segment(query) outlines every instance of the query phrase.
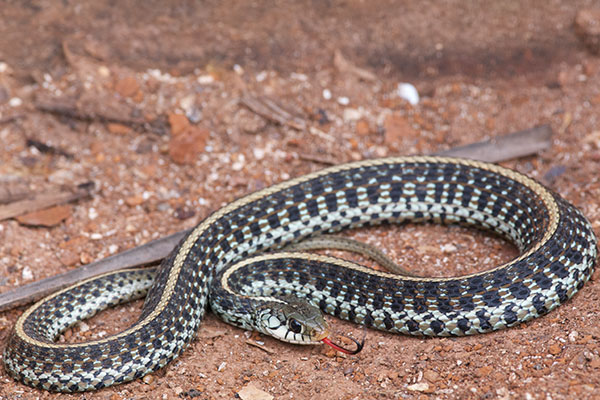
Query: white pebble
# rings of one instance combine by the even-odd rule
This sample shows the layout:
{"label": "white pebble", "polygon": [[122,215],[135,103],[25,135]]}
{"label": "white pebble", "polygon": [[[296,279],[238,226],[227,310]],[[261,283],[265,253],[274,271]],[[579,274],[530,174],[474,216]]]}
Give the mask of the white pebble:
{"label": "white pebble", "polygon": [[293,73],[289,76],[293,79],[304,82],[308,80],[308,76],[304,74],[300,73]]}
{"label": "white pebble", "polygon": [[235,64],[233,67],[234,72],[238,74],[238,75],[242,75],[244,74],[244,70],[243,67],[238,64]]}
{"label": "white pebble", "polygon": [[411,391],[417,391],[421,392],[429,390],[429,386],[428,383],[424,382],[419,382],[421,383],[417,383],[410,385],[407,386],[407,389]]}
{"label": "white pebble", "polygon": [[576,342],[579,335],[577,331],[573,331],[569,333],[568,337],[569,341],[573,343]]}
{"label": "white pebble", "polygon": [[256,79],[257,82],[262,82],[267,78],[268,74],[266,71],[262,71],[257,74],[255,79]]}
{"label": "white pebble", "polygon": [[343,114],[343,118],[345,122],[355,121],[359,120],[363,115],[363,113],[361,109],[345,108]]}
{"label": "white pebble", "polygon": [[453,244],[445,244],[441,245],[441,251],[444,253],[453,253],[457,251],[459,249]]}
{"label": "white pebble", "polygon": [[17,97],[14,97],[9,100],[9,105],[12,107],[17,107],[21,106],[23,102],[22,99],[21,99]]}
{"label": "white pebble", "polygon": [[254,148],[253,151],[254,156],[257,160],[261,160],[264,158],[265,154],[265,149],[261,148]]}
{"label": "white pebble", "polygon": [[90,235],[90,239],[93,240],[101,240],[103,238],[102,234],[98,233],[93,233]]}
{"label": "white pebble", "polygon": [[67,184],[74,181],[75,177],[74,173],[70,170],[64,169],[59,169],[61,170],[57,170],[51,174],[48,178],[48,179],[51,183],[60,184]]}
{"label": "white pebble", "polygon": [[119,250],[119,246],[115,244],[113,244],[108,247],[109,254],[113,255],[114,254]]}
{"label": "white pebble", "polygon": [[330,90],[328,89],[324,89],[322,93],[323,98],[326,100],[330,100],[332,98],[332,94]]}
{"label": "white pebble", "polygon": [[99,214],[98,213],[96,209],[94,207],[90,207],[88,211],[88,218],[91,220],[93,220],[97,218]]}
{"label": "white pebble", "polygon": [[348,105],[350,102],[349,98],[344,96],[340,96],[342,97],[338,97],[337,102],[341,105]]}
{"label": "white pebble", "polygon": [[214,78],[212,75],[208,75],[202,75],[197,78],[197,82],[201,84],[210,84],[214,82]]}
{"label": "white pebble", "polygon": [[98,66],[98,72],[100,76],[105,77],[109,77],[110,75],[110,70],[108,67],[104,66],[100,66],[99,68]]}
{"label": "white pebble", "polygon": [[33,278],[33,274],[31,269],[29,266],[25,266],[22,271],[22,279],[26,281],[32,280]]}
{"label": "white pebble", "polygon": [[224,370],[226,366],[226,362],[223,362],[218,366],[217,371],[220,372]]}
{"label": "white pebble", "polygon": [[183,97],[179,102],[180,107],[184,110],[186,114],[190,113],[193,108],[195,104],[195,95],[190,95]]}
{"label": "white pebble", "polygon": [[396,90],[396,94],[400,97],[408,101],[411,105],[415,105],[419,103],[420,98],[417,90],[412,84],[408,83],[399,83]]}

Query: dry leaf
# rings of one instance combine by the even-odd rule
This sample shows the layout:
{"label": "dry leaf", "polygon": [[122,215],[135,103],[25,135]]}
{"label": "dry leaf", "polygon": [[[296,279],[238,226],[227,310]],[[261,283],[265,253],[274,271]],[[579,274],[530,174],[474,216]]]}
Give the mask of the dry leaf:
{"label": "dry leaf", "polygon": [[17,221],[23,225],[52,227],[58,224],[70,216],[72,209],[70,205],[61,205],[33,212],[16,217]]}
{"label": "dry leaf", "polygon": [[190,127],[190,123],[188,119],[185,115],[181,114],[173,113],[168,113],[168,118],[171,129],[171,134],[174,136],[178,135],[186,130]]}
{"label": "dry leaf", "polygon": [[274,397],[268,393],[256,387],[254,383],[251,382],[243,388],[238,392],[239,397],[243,400],[273,400]]}
{"label": "dry leaf", "polygon": [[179,164],[193,163],[197,158],[199,153],[203,151],[209,136],[209,131],[204,128],[196,126],[191,126],[181,133],[175,136],[172,136],[169,145],[169,154],[172,160]]}

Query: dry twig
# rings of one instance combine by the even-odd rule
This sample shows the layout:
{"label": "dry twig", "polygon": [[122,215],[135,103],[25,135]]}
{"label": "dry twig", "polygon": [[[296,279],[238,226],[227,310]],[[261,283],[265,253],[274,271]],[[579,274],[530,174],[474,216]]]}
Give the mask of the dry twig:
{"label": "dry twig", "polygon": [[26,199],[0,206],[0,221],[27,213],[70,202],[75,201],[90,195],[90,192],[93,187],[93,184],[83,184],[72,190],[64,190],[59,192],[49,193],[43,193],[38,195],[31,199]]}
{"label": "dry twig", "polygon": [[277,123],[281,125],[286,125],[297,130],[304,130],[308,127],[305,119],[301,116],[299,112],[291,110],[289,106],[284,105],[272,99],[265,96],[256,96],[246,95],[240,99],[242,104],[255,113],[270,121]]}

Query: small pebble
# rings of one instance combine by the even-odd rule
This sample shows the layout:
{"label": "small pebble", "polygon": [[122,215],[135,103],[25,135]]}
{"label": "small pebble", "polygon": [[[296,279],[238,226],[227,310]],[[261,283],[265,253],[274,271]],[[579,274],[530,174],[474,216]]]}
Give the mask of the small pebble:
{"label": "small pebble", "polygon": [[98,217],[98,213],[96,209],[94,207],[90,207],[88,211],[88,218],[91,220],[93,220],[97,218]]}
{"label": "small pebble", "polygon": [[104,66],[100,66],[99,68],[98,66],[98,72],[100,76],[105,77],[105,78],[110,76],[110,70],[108,67]]}
{"label": "small pebble", "polygon": [[254,148],[253,151],[254,156],[257,160],[261,160],[264,158],[266,151],[265,153],[265,149],[261,148]]}
{"label": "small pebble", "polygon": [[343,113],[343,117],[344,121],[348,122],[352,121],[356,121],[362,118],[363,114],[362,110],[358,109],[350,108],[346,108]]}
{"label": "small pebble", "polygon": [[303,82],[308,81],[308,76],[304,74],[300,73],[291,73],[290,77],[293,79],[298,80]]}
{"label": "small pebble", "polygon": [[192,110],[195,105],[195,101],[196,97],[194,94],[183,97],[179,102],[180,107],[185,111],[186,115],[187,114]]}
{"label": "small pebble", "polygon": [[9,100],[9,105],[12,107],[17,107],[21,106],[23,102],[22,99],[21,99],[17,97],[14,97]]}
{"label": "small pebble", "polygon": [[399,97],[408,101],[411,105],[415,105],[419,103],[420,98],[417,90],[412,84],[408,83],[399,83],[397,87],[396,93]]}
{"label": "small pebble", "polygon": [[576,342],[579,335],[577,331],[573,331],[569,333],[568,338],[570,342],[574,343]]}
{"label": "small pebble", "polygon": [[204,85],[213,83],[214,82],[214,78],[212,75],[208,75],[202,75],[197,78],[197,82]]}
{"label": "small pebble", "polygon": [[324,89],[322,93],[323,98],[326,100],[330,100],[332,98],[332,94],[330,90],[328,89]]}
{"label": "small pebble", "polygon": [[226,362],[222,362],[218,367],[217,370],[218,372],[222,372],[225,368],[227,364]]}
{"label": "small pebble", "polygon": [[419,382],[421,383],[417,383],[407,386],[407,389],[411,391],[417,391],[421,392],[428,391],[429,389],[429,384],[425,382]]}
{"label": "small pebble", "polygon": [[337,102],[341,105],[348,105],[350,102],[349,98],[344,96],[340,96],[342,97],[338,97]]}
{"label": "small pebble", "polygon": [[271,400],[275,397],[257,387],[252,381],[236,393],[242,400]]}
{"label": "small pebble", "polygon": [[80,254],[80,260],[82,264],[88,264],[92,262],[93,260],[93,258],[88,253],[84,252]]}
{"label": "small pebble", "polygon": [[453,244],[452,244],[448,243],[450,244],[445,244],[441,246],[441,251],[444,253],[453,253],[457,251],[459,249]]}
{"label": "small pebble", "polygon": [[243,75],[244,73],[244,69],[239,64],[235,64],[233,67],[234,72],[238,74],[239,75]]}
{"label": "small pebble", "polygon": [[89,325],[88,325],[84,322],[80,322],[79,324],[79,328],[80,332],[85,333],[83,332],[88,332],[90,329]]}
{"label": "small pebble", "polygon": [[256,78],[255,78],[257,82],[262,82],[268,77],[268,73],[265,71],[260,71],[256,76]]}
{"label": "small pebble", "polygon": [[22,279],[26,281],[34,279],[33,278],[33,274],[31,269],[29,266],[25,266],[22,271]]}

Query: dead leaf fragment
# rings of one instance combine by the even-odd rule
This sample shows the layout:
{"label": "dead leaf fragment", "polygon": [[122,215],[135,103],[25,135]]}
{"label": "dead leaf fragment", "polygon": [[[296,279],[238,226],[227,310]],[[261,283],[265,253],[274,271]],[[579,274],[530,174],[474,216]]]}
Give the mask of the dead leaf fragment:
{"label": "dead leaf fragment", "polygon": [[561,353],[562,351],[562,347],[560,344],[556,343],[549,347],[549,353],[553,355],[557,355]]}
{"label": "dead leaf fragment", "polygon": [[487,365],[476,369],[476,375],[480,377],[484,377],[490,374],[493,370],[493,369],[491,366]]}
{"label": "dead leaf fragment", "polygon": [[172,160],[179,164],[187,164],[192,162],[197,159],[198,153],[201,153],[204,149],[209,136],[209,131],[204,128],[196,126],[191,126],[180,134],[173,136],[169,144],[169,154]]}
{"label": "dead leaf fragment", "polygon": [[119,123],[107,123],[107,128],[110,133],[116,134],[120,134],[122,135],[130,133],[132,130],[130,127]]}
{"label": "dead leaf fragment", "polygon": [[440,379],[440,375],[439,373],[435,371],[430,369],[426,369],[423,373],[423,377],[428,381],[432,383],[435,383],[439,381]]}
{"label": "dead leaf fragment", "polygon": [[251,382],[240,390],[238,393],[239,397],[243,400],[273,400],[274,397],[268,393],[256,387],[254,383]]}
{"label": "dead leaf fragment", "polygon": [[115,86],[115,91],[123,97],[133,97],[138,91],[140,87],[136,79],[132,76],[128,76],[118,81]]}
{"label": "dead leaf fragment", "polygon": [[52,207],[22,215],[17,217],[16,218],[19,223],[30,226],[40,226],[51,227],[57,225],[71,215],[71,211],[72,209],[70,205],[61,205]]}
{"label": "dead leaf fragment", "polygon": [[125,202],[128,206],[133,207],[140,205],[144,202],[144,199],[142,195],[138,194],[127,198],[126,197]]}
{"label": "dead leaf fragment", "polygon": [[171,129],[171,134],[174,136],[178,135],[186,130],[190,127],[190,123],[188,119],[185,115],[181,114],[173,113],[169,113],[168,118]]}

